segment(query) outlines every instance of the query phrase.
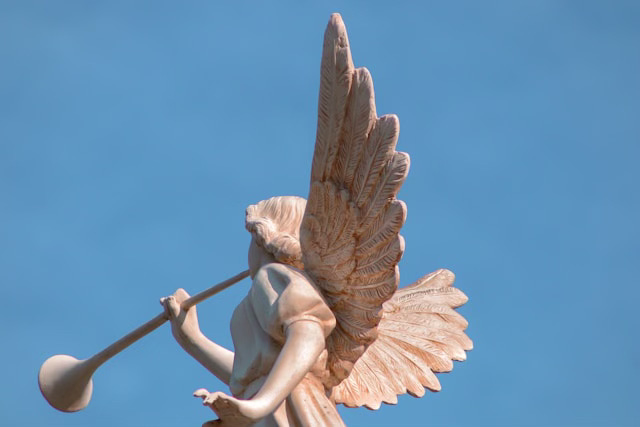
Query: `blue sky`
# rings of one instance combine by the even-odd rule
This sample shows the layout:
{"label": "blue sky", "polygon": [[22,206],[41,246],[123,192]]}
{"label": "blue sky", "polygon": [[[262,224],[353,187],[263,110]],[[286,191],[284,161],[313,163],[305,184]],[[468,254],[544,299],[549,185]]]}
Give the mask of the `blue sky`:
{"label": "blue sky", "polygon": [[[245,206],[275,195],[306,195],[315,131],[322,33],[331,12],[340,12],[348,28],[355,66],[366,66],[373,74],[379,114],[396,113],[402,125],[398,149],[411,154],[411,172],[399,196],[407,203],[406,252],[401,264],[402,286],[439,267],[451,268],[470,301],[462,310],[476,348],[451,373],[440,376],[444,391],[417,399],[406,396],[378,411],[343,409],[347,425],[546,426],[631,426],[640,423],[637,393],[640,371],[638,303],[640,268],[640,167],[640,8],[637,2],[546,1],[362,2],[316,4],[243,2],[223,7],[214,2],[38,2],[0,0],[0,281],[3,293],[0,410],[3,425],[97,426],[198,425],[214,415],[190,395],[195,388],[226,389],[179,349],[165,326],[104,365],[94,376],[94,396],[87,410],[74,414],[59,413],[48,406],[38,391],[36,377],[40,364],[51,355],[64,352],[84,359],[161,311],[157,300],[180,286],[194,293],[245,269],[249,236],[243,228]],[[199,306],[201,328],[213,339],[230,347],[228,325],[232,311],[248,288],[247,280]]]}

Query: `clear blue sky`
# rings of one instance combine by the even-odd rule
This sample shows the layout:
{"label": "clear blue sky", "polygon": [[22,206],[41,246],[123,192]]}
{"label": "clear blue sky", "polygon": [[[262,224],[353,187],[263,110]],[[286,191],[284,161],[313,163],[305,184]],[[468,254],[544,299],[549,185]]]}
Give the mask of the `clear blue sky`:
{"label": "clear blue sky", "polygon": [[[379,411],[344,409],[347,425],[530,426],[628,426],[640,424],[637,387],[640,380],[639,308],[640,246],[640,3],[619,1],[358,2],[325,4],[238,2],[225,8],[216,2],[0,1],[0,281],[2,288],[0,422],[3,426],[197,426],[214,415],[190,395],[196,388],[223,389],[222,385],[179,349],[165,326],[98,370],[92,403],[82,413],[62,414],[49,407],[39,393],[35,377],[41,363],[54,353],[88,357],[160,311],[159,298],[182,286],[193,293],[244,269],[249,236],[242,225],[245,206],[273,195],[306,195],[315,131],[322,33],[331,12],[341,12],[348,28],[355,65],[368,67],[373,76],[379,113],[397,113],[402,126],[398,148],[411,154],[412,168],[400,197],[408,204],[405,257],[401,263],[402,285],[442,266],[452,269],[471,301],[463,308],[476,348],[451,373],[440,376],[444,391],[418,399],[406,396]],[[248,285],[246,281],[199,306],[202,329],[213,339],[230,346],[228,321]]]}

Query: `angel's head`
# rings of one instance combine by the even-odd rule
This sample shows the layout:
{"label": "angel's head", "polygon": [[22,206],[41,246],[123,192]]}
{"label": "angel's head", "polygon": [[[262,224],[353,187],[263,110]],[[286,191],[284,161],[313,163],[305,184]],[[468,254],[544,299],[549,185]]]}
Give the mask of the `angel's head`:
{"label": "angel's head", "polygon": [[260,202],[254,205],[250,205],[246,210],[246,219],[245,223],[247,230],[253,235],[252,243],[274,258],[275,261],[290,265],[299,268],[303,269],[302,254],[299,239],[300,228],[306,205],[306,200],[300,197],[292,196],[278,196]]}

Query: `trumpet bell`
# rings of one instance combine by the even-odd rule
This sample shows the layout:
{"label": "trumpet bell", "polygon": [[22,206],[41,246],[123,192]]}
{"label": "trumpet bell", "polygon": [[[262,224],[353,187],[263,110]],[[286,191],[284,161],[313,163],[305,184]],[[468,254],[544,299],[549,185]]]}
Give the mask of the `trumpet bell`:
{"label": "trumpet bell", "polygon": [[39,370],[38,380],[40,391],[52,407],[64,412],[74,412],[82,410],[88,405],[92,395],[93,385],[91,377],[97,367],[87,364],[85,360],[80,360],[68,355],[54,355],[45,361]]}

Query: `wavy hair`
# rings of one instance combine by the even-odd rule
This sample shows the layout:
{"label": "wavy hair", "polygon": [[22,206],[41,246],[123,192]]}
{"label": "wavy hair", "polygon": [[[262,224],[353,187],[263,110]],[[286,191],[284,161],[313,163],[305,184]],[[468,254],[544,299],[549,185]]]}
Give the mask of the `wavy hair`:
{"label": "wavy hair", "polygon": [[276,261],[303,269],[302,256],[299,238],[300,227],[306,206],[306,199],[295,196],[277,196],[249,206],[246,210],[245,227],[252,235],[259,246],[275,257]]}

